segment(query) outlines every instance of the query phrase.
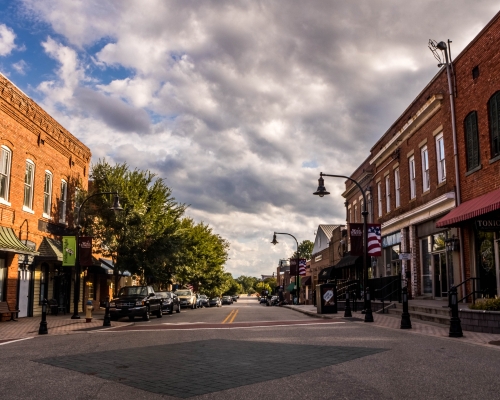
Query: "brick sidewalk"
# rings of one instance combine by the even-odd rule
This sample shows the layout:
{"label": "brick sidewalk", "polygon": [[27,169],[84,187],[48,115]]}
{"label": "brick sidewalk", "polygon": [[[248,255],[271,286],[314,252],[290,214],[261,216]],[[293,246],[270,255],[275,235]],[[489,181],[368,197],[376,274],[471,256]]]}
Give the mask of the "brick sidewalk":
{"label": "brick sidewalk", "polygon": [[[47,326],[49,335],[60,335],[74,333],[80,333],[89,330],[103,328],[103,319],[104,315],[101,311],[93,314],[92,322],[86,323],[85,316],[80,314],[80,320],[71,319],[71,314],[54,316],[50,315],[47,316]],[[0,322],[0,343],[11,340],[20,339],[37,336],[40,327],[41,317],[28,317],[26,318],[21,318],[16,321],[10,321]],[[128,322],[118,322],[112,321],[112,327],[124,326],[131,324]]]}
{"label": "brick sidewalk", "polygon": [[[396,329],[410,333],[415,333],[444,338],[451,340],[458,340],[481,345],[485,345],[489,347],[500,348],[500,347],[489,343],[495,341],[500,342],[500,334],[496,334],[480,333],[468,331],[463,331],[463,338],[449,338],[449,327],[444,325],[440,326],[433,324],[429,324],[424,321],[415,319],[411,320],[412,329],[400,330],[401,318],[377,313],[373,313],[374,322],[366,324],[372,324],[376,326],[392,329]],[[340,311],[336,314],[317,314],[316,307],[309,305],[288,305],[284,307],[312,316],[323,318],[338,318],[343,316],[344,312]],[[364,315],[359,312],[352,312],[353,316],[364,320]]]}

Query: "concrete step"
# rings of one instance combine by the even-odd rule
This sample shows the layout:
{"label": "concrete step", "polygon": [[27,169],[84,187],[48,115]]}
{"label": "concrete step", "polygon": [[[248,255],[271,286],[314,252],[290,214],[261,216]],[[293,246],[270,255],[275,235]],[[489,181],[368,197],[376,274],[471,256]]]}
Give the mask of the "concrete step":
{"label": "concrete step", "polygon": [[[446,306],[446,307],[425,306],[421,305],[413,305],[409,303],[408,309],[410,313],[413,312],[423,313],[426,314],[443,316],[450,317],[451,313],[450,308]],[[402,303],[395,303],[395,310],[401,310],[401,313],[403,308]]]}
{"label": "concrete step", "polygon": [[[413,310],[409,307],[410,319],[414,319],[424,321],[431,322],[443,325],[449,326],[450,320],[449,310],[447,309],[448,314],[444,313],[437,313],[431,311],[442,311],[433,309],[429,312]],[[389,315],[398,316],[400,317],[403,311],[402,308],[396,307],[398,308],[389,308],[388,311]]]}

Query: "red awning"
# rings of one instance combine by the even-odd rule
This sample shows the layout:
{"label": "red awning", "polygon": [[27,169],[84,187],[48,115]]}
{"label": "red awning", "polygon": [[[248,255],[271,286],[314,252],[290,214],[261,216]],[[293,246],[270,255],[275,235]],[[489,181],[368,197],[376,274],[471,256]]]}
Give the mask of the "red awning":
{"label": "red awning", "polygon": [[496,190],[481,196],[463,203],[451,211],[436,223],[436,227],[440,228],[441,227],[451,226],[475,217],[500,209],[500,189]]}

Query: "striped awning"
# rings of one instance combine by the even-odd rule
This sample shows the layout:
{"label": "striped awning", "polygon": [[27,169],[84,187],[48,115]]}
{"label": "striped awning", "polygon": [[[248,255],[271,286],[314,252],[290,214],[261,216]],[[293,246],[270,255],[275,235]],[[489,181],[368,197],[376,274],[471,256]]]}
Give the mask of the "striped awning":
{"label": "striped awning", "polygon": [[35,256],[39,254],[38,252],[34,251],[28,247],[18,239],[12,228],[0,226],[0,251],[10,252],[18,254],[24,254],[28,255]]}

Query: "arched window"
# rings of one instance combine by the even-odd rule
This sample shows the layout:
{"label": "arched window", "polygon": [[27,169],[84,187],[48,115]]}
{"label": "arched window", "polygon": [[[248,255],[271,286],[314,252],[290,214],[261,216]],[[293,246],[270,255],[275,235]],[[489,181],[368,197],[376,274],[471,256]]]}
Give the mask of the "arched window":
{"label": "arched window", "polygon": [[477,123],[477,111],[473,111],[467,115],[464,121],[465,138],[467,159],[467,170],[469,171],[479,166],[480,161],[479,150],[478,126]]}
{"label": "arched window", "polygon": [[488,103],[489,114],[490,122],[490,130],[491,150],[491,154],[492,158],[500,155],[500,133],[499,135],[500,127],[500,90],[491,97]]}

